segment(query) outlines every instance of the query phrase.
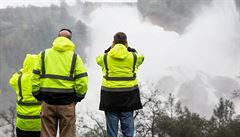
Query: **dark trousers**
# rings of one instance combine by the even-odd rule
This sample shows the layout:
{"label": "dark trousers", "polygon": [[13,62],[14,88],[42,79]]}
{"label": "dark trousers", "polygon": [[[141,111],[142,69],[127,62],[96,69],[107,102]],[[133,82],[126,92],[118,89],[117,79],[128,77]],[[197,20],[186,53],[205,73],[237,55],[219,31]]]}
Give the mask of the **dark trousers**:
{"label": "dark trousers", "polygon": [[16,131],[17,137],[40,137],[40,131],[25,131],[18,128],[16,128]]}

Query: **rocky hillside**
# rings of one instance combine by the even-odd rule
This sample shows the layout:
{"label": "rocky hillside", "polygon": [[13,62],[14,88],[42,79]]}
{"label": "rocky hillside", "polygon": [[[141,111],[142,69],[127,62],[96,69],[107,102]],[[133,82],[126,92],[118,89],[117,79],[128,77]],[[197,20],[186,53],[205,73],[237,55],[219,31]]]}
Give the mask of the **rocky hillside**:
{"label": "rocky hillside", "polygon": [[[165,29],[175,31],[179,33],[184,33],[182,32],[186,29],[184,28],[189,25],[194,17],[199,11],[204,10],[204,7],[209,6],[213,0],[138,0],[138,8],[142,15],[146,18],[150,19],[151,22],[158,25],[163,26]],[[240,0],[235,0],[236,5],[240,12]],[[218,1],[221,2],[221,0]]]}

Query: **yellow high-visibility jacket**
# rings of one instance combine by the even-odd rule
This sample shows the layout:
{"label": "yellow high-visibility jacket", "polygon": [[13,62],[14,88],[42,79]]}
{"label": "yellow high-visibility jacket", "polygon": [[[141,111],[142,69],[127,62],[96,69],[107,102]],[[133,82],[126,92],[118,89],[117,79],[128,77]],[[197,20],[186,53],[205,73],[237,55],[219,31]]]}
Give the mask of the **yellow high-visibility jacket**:
{"label": "yellow high-visibility jacket", "polygon": [[75,46],[72,41],[65,37],[57,37],[53,43],[53,47],[41,52],[38,57],[37,62],[34,68],[33,73],[34,73],[32,79],[33,85],[32,83],[33,95],[39,100],[43,100],[50,104],[59,104],[63,105],[65,104],[69,104],[73,102],[81,101],[84,97],[87,90],[87,85],[88,79],[86,70],[80,56],[74,53]]}
{"label": "yellow high-visibility jacket", "polygon": [[138,82],[136,75],[138,68],[142,63],[144,59],[144,56],[139,54],[135,52],[129,52],[127,48],[123,45],[121,44],[117,44],[112,48],[111,48],[109,52],[101,55],[96,58],[97,64],[101,66],[103,74],[102,85],[101,89],[100,110],[113,111],[128,111],[142,108],[142,105],[140,101],[140,97],[139,93]]}
{"label": "yellow high-visibility jacket", "polygon": [[14,73],[9,82],[9,83],[13,88],[16,92],[17,95],[16,112],[17,110],[16,127],[18,128],[25,131],[40,131],[41,129],[41,122],[40,118],[41,106],[41,102],[39,102],[33,97],[32,92],[32,85],[31,80],[33,67],[35,62],[37,58],[37,55],[33,55],[27,54],[25,59],[24,61],[23,68],[18,72]]}

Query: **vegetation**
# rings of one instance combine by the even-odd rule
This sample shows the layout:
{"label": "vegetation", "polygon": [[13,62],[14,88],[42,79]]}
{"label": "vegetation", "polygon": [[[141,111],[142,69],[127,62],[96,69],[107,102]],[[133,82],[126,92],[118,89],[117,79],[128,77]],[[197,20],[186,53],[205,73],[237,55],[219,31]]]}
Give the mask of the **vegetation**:
{"label": "vegetation", "polygon": [[71,16],[67,10],[69,9],[68,5],[63,1],[62,1],[60,6],[53,5],[50,7],[36,7],[34,6],[13,8],[9,7],[5,9],[0,9],[0,66],[1,66],[0,73],[1,76],[0,81],[0,89],[4,92],[11,90],[8,85],[9,76],[20,68],[25,57],[26,53],[37,54],[42,50],[46,48],[50,48],[53,40],[56,37],[59,30],[66,27],[73,30],[73,40],[76,45],[76,51],[85,59],[86,55],[83,48],[89,44],[87,42],[89,38],[88,33],[88,27],[81,20],[77,20]]}
{"label": "vegetation", "polygon": [[15,134],[15,119],[16,117],[15,106],[10,106],[7,111],[0,112],[0,119],[2,123],[0,124],[0,128],[3,128],[4,130],[4,134],[10,136],[8,137],[13,137],[17,136]]}
{"label": "vegetation", "polygon": [[[233,117],[234,113],[234,107],[232,101],[226,99],[220,98],[218,103],[214,108],[212,117],[209,119],[200,116],[199,114],[191,112],[187,107],[182,107],[181,102],[177,101],[175,97],[170,93],[167,100],[163,101],[159,99],[159,95],[161,94],[161,90],[153,89],[147,94],[142,95],[143,104],[144,108],[135,112],[135,135],[138,137],[201,137],[240,137],[240,119],[236,117]],[[90,123],[86,123],[86,118],[81,117],[81,120],[77,122],[78,125],[82,125],[82,127],[78,129],[78,136],[85,137],[106,137],[106,131],[104,127],[104,122],[103,122],[92,115],[88,115],[90,120],[94,121],[92,126],[88,124]],[[121,133],[119,136],[122,137]]]}
{"label": "vegetation", "polygon": [[[86,56],[83,49],[88,43],[89,37],[88,26],[81,21],[74,18],[68,12],[69,7],[63,0],[60,6],[42,7],[35,7],[35,6],[0,9],[0,77],[0,100],[3,101],[2,98],[14,98],[12,95],[8,96],[3,96],[4,92],[11,90],[8,84],[9,76],[20,68],[26,53],[37,53],[43,49],[51,47],[51,42],[57,35],[58,30],[64,27],[67,27],[73,30],[73,40],[77,46],[77,51],[85,60]],[[143,137],[151,137],[155,136],[164,137],[240,137],[240,116],[235,116],[233,103],[229,100],[221,98],[213,111],[212,117],[209,119],[202,117],[198,114],[190,111],[187,107],[182,107],[181,102],[178,102],[174,96],[170,94],[167,100],[163,100],[159,99],[159,95],[161,95],[161,91],[156,89],[151,89],[148,94],[143,94],[142,97],[144,109],[135,112],[135,116],[136,136]],[[174,30],[181,33],[185,28],[194,16],[195,12],[202,7],[198,5],[208,5],[212,0],[138,0],[138,8],[142,15],[149,18],[155,23],[164,27],[169,30]],[[77,122],[77,135],[83,137],[106,137],[106,132],[103,118],[96,118],[94,114],[89,113],[87,118],[82,116]],[[15,107],[10,107],[5,111],[0,110],[0,120],[1,118],[0,129],[6,126],[10,127],[5,132],[15,137]],[[237,90],[233,93],[235,97],[240,97],[240,90]],[[92,10],[96,7],[90,5],[91,8],[87,10],[82,14],[89,14],[88,10]],[[240,9],[240,1],[236,0],[237,7]],[[82,7],[81,3],[77,3]],[[93,121],[85,123],[89,120]]]}
{"label": "vegetation", "polygon": [[153,23],[164,27],[165,29],[175,31],[181,33],[185,30],[185,27],[190,24],[192,20],[195,15],[200,9],[202,5],[209,5],[212,0],[138,0],[138,8],[140,12],[141,12],[143,16],[149,18]]}
{"label": "vegetation", "polygon": [[[144,109],[136,111],[134,116],[135,120],[135,135],[138,137],[198,137],[240,137],[240,116],[233,117],[234,113],[234,108],[233,104],[230,100],[221,98],[220,97],[219,102],[214,108],[212,117],[209,119],[200,116],[199,114],[191,112],[187,107],[182,107],[181,103],[171,94],[170,93],[167,100],[163,101],[159,99],[159,93],[162,93],[158,90],[153,90],[147,94],[143,94],[142,97]],[[106,130],[103,117],[100,118],[96,115],[92,113],[87,113],[87,115],[77,118],[76,127],[76,132],[77,136],[84,137],[106,137]],[[10,126],[5,130],[5,134],[14,137],[15,135],[15,107],[11,107],[7,110],[10,112],[0,112],[0,118],[3,122],[0,127]],[[122,136],[119,130],[119,136],[122,137]],[[78,113],[77,116],[81,116]]]}
{"label": "vegetation", "polygon": [[[183,33],[185,29],[199,11],[204,10],[203,6],[207,6],[210,5],[213,0],[138,0],[138,8],[141,14],[145,17],[149,18],[153,23],[161,26],[168,30],[170,30],[175,31],[179,33]],[[236,4],[238,10],[240,13],[240,0],[234,0]]]}

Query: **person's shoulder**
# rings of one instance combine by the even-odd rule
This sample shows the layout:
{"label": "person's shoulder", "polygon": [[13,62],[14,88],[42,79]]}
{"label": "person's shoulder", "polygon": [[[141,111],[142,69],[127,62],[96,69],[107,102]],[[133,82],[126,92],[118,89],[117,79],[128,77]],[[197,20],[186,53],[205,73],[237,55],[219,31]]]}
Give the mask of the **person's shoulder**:
{"label": "person's shoulder", "polygon": [[43,55],[41,54],[47,53],[45,52],[51,50],[51,48],[46,48],[48,49],[44,49],[39,52],[38,55]]}
{"label": "person's shoulder", "polygon": [[104,51],[104,53],[108,53],[111,49],[111,45],[109,48]]}
{"label": "person's shoulder", "polygon": [[106,54],[108,53],[103,53],[101,54],[100,54],[96,56],[97,58],[102,57]]}
{"label": "person's shoulder", "polygon": [[45,52],[51,50],[53,50],[53,48],[47,48],[40,51],[41,52]]}
{"label": "person's shoulder", "polygon": [[137,52],[135,48],[129,47],[127,48],[129,52]]}
{"label": "person's shoulder", "polygon": [[14,77],[18,76],[22,74],[22,73],[19,69],[19,71],[12,73],[12,77]]}

